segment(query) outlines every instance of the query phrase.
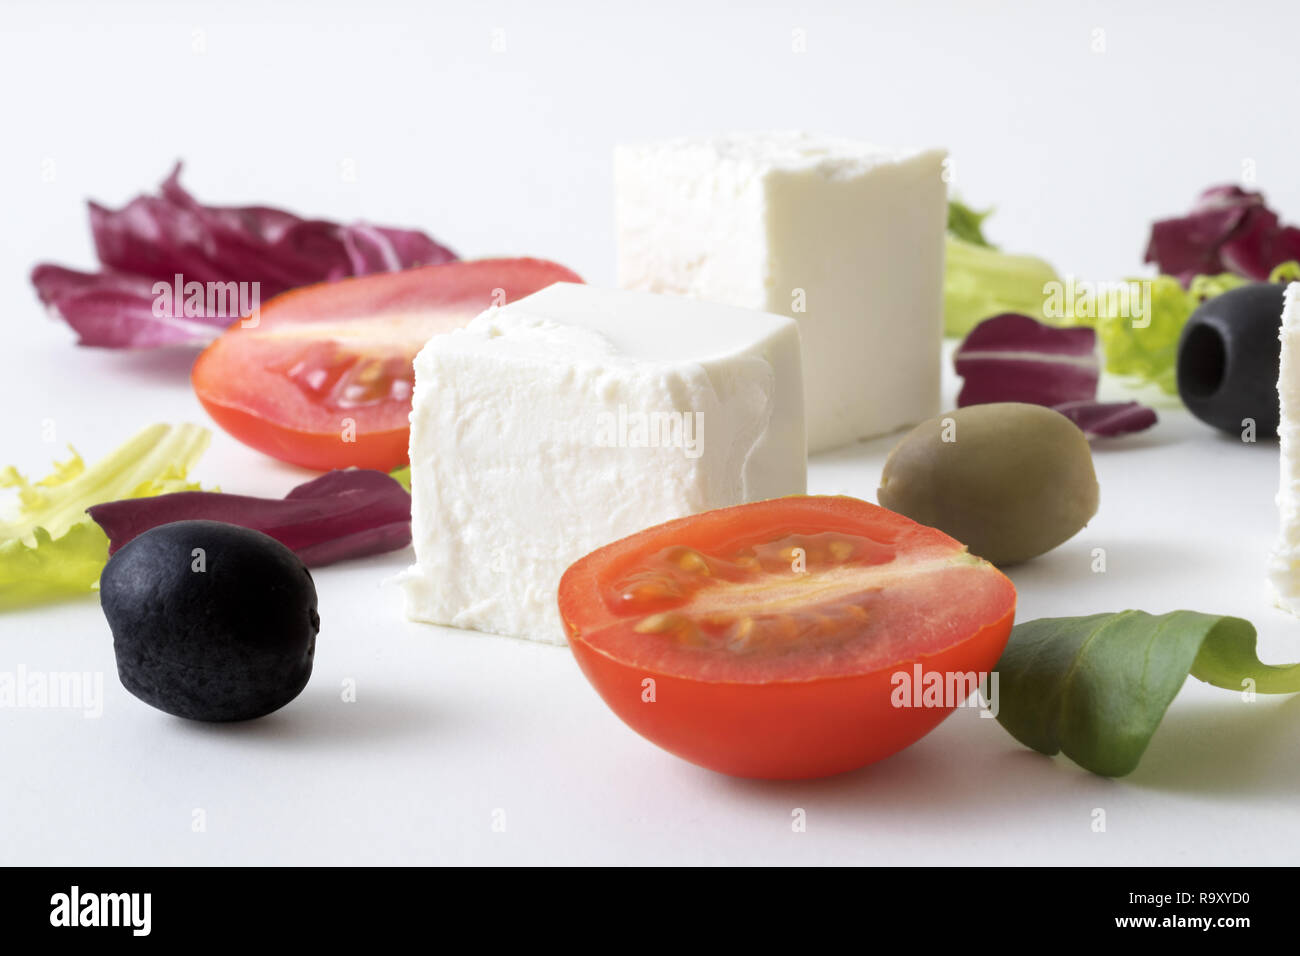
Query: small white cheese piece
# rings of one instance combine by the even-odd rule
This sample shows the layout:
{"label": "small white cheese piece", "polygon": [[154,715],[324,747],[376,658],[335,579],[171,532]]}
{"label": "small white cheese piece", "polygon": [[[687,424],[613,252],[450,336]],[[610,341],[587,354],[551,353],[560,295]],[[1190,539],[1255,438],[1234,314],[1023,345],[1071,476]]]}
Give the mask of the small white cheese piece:
{"label": "small white cheese piece", "polygon": [[615,152],[618,283],[625,288],[695,297],[795,317],[802,334],[810,451],[817,451],[915,424],[939,413],[944,247],[947,213],[943,150],[889,150],[845,140],[794,133],[765,133],[621,146]]}
{"label": "small white cheese piece", "polygon": [[1277,605],[1293,614],[1300,615],[1300,283],[1293,283],[1287,287],[1280,334],[1281,344],[1280,372],[1278,386],[1280,405],[1280,482],[1276,500],[1280,516],[1280,533],[1269,563],[1269,581]]}
{"label": "small white cheese piece", "polygon": [[561,283],[477,317],[466,328],[433,337],[416,357],[410,446],[414,564],[402,577],[411,619],[565,644],[556,602],[559,579],[570,564],[594,549],[657,523],[719,507],[805,491],[806,455],[799,334],[796,324],[786,318],[693,300]]}

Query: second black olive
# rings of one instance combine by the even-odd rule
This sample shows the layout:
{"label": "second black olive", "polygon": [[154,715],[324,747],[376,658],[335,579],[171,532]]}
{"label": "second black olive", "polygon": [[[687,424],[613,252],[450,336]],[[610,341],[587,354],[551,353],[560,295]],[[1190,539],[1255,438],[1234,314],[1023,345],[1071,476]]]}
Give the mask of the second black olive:
{"label": "second black olive", "polygon": [[1257,440],[1275,439],[1280,417],[1277,387],[1280,357],[1280,331],[1285,283],[1252,283],[1227,292],[1205,301],[1191,316],[1181,334],[1177,359],[1177,384],[1182,401],[1197,418],[1221,430],[1240,436],[1250,419],[1254,421]]}

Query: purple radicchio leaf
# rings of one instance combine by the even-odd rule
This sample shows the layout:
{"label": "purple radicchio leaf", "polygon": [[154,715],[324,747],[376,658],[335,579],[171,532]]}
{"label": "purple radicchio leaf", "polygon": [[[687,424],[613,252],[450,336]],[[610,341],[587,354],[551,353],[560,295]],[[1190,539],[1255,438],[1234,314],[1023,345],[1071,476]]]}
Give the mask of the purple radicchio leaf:
{"label": "purple radicchio leaf", "polygon": [[183,492],[115,501],[93,506],[86,510],[110,539],[110,556],[135,537],[152,528],[180,520],[201,519],[222,521],[264,532],[293,550],[306,564],[313,567],[403,548],[411,541],[411,498],[401,484],[383,472],[364,469],[332,471],[294,488],[281,500],[212,492]]}
{"label": "purple radicchio leaf", "polygon": [[40,300],[67,321],[77,334],[81,345],[114,348],[150,348],[205,341],[215,334],[210,325],[201,319],[156,315],[154,307],[158,295],[153,291],[154,280],[143,276],[113,272],[87,273],[47,264],[36,267],[30,276]]}
{"label": "purple radicchio leaf", "polygon": [[1123,402],[1099,402],[1091,399],[1064,403],[1054,406],[1055,410],[1064,415],[1083,431],[1088,440],[1100,437],[1112,437],[1144,430],[1156,424],[1157,416],[1154,410],[1135,401]]}
{"label": "purple radicchio leaf", "polygon": [[323,281],[455,261],[457,255],[421,232],[362,224],[343,225],[323,220],[307,220],[287,211],[265,206],[227,207],[203,205],[181,187],[179,162],[155,195],[139,196],[117,211],[92,202],[87,205],[95,248],[103,270],[97,273],[78,272],[53,265],[39,265],[30,277],[42,302],[74,328],[82,345],[136,348],[209,341],[238,317],[222,309],[220,314],[179,315],[172,296],[160,310],[153,283],[225,283],[256,284],[259,302],[292,288]]}
{"label": "purple radicchio leaf", "polygon": [[997,402],[1021,402],[1048,406],[1095,397],[1100,372],[1095,331],[1087,327],[1054,328],[1025,315],[1006,313],[983,321],[972,330],[954,354],[956,372],[965,379],[957,401],[959,407]]}
{"label": "purple radicchio leaf", "polygon": [[1264,195],[1232,185],[1211,187],[1203,192],[1187,215],[1158,221],[1153,224],[1144,261],[1155,263],[1162,273],[1177,276],[1186,287],[1196,275],[1212,275],[1229,272],[1254,280],[1265,280],[1276,265],[1300,258],[1300,229],[1282,225],[1277,214],[1266,206]]}

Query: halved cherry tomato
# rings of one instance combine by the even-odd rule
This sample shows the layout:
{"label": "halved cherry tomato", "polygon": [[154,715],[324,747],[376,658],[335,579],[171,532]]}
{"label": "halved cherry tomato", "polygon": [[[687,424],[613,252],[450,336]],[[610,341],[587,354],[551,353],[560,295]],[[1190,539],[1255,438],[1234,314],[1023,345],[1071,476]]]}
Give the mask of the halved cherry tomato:
{"label": "halved cherry tomato", "polygon": [[967,688],[996,665],[1012,628],[1016,596],[1011,580],[946,534],[870,503],[846,497],[793,496],[707,512],[650,528],[592,553],[569,568],[559,585],[559,608],[578,665],[609,706],[634,730],[670,752],[710,769],[745,777],[791,779],[824,776],[857,768],[894,754],[929,732],[962,701],[913,688],[919,663],[922,684],[934,687],[930,674],[941,674],[945,689]]}
{"label": "halved cherry tomato", "polygon": [[263,306],[255,326],[236,322],[200,355],[192,371],[192,383],[203,406],[221,427],[244,443],[284,461],[321,470],[353,466],[389,470],[406,462],[416,352],[434,335],[461,327],[489,306],[515,300],[560,281],[582,282],[571,270],[546,260],[522,258],[461,261],[312,285],[278,295]]}

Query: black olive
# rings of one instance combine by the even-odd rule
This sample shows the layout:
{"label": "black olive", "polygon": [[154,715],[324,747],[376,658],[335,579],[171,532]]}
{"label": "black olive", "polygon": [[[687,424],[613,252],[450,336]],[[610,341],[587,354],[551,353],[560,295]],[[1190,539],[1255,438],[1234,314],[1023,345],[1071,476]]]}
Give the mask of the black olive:
{"label": "black olive", "polygon": [[236,721],[259,717],[281,708],[299,694],[310,678],[319,623],[316,592],[309,570],[291,550],[263,533],[221,522],[192,520],[160,525],[131,540],[110,559],[100,578],[101,603],[113,635],[119,677],[124,687],[139,699],[169,714],[202,721]]}
{"label": "black olive", "polygon": [[1240,435],[1246,427],[1245,420],[1254,420],[1257,439],[1276,438],[1280,417],[1277,387],[1280,358],[1280,332],[1285,283],[1253,283],[1229,291],[1204,302],[1190,317],[1180,337],[1177,360],[1177,382],[1180,395],[1187,408],[1201,420],[1223,431]]}

